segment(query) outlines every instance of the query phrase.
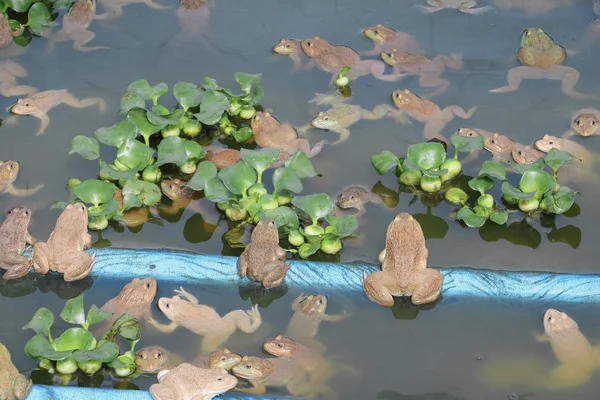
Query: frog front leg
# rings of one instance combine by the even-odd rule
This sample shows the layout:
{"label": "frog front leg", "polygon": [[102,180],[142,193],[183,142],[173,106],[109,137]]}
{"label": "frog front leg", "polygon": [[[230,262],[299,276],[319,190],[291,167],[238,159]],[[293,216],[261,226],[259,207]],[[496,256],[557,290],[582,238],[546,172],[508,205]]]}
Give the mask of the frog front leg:
{"label": "frog front leg", "polygon": [[575,91],[574,88],[578,81],[580,75],[578,71],[571,67],[561,65],[557,65],[552,67],[546,71],[546,77],[551,80],[561,80],[561,85],[562,91],[569,96],[576,99],[588,99],[595,98],[596,96]]}
{"label": "frog front leg", "polygon": [[75,97],[67,91],[65,90],[61,95],[61,102],[75,108],[81,109],[82,108],[86,108],[94,105],[98,105],[99,111],[102,113],[104,113],[106,109],[106,103],[103,99],[98,97],[94,98],[85,98],[80,100]]}
{"label": "frog front leg", "polygon": [[39,185],[34,188],[26,189],[20,189],[16,188],[12,183],[5,189],[5,192],[9,193],[14,196],[19,197],[25,197],[30,196],[34,194],[45,186],[46,185],[42,184]]}
{"label": "frog front leg", "polygon": [[299,307],[303,300],[304,300],[309,297],[307,296],[306,296],[302,293],[296,298],[295,298],[291,305],[291,307],[292,311],[296,311]]}
{"label": "frog front leg", "polygon": [[75,51],[76,50],[83,52],[88,52],[98,50],[107,50],[112,48],[105,46],[96,46],[88,47],[84,45],[88,43],[93,40],[96,36],[94,32],[87,30],[79,30],[73,34],[74,40],[72,47]]}
{"label": "frog front leg", "polygon": [[57,263],[60,267],[65,282],[79,281],[89,275],[95,262],[95,257],[85,252],[81,251],[79,252],[73,252],[60,257],[57,261]]}
{"label": "frog front leg", "polygon": [[178,297],[182,297],[189,301],[191,303],[195,305],[199,304],[199,302],[197,298],[187,291],[181,287],[179,289],[175,289],[174,292],[177,293]]}
{"label": "frog front leg", "polygon": [[11,280],[18,279],[27,275],[31,268],[31,262],[25,257],[19,254],[14,253],[12,254],[8,254],[3,257],[2,265],[0,265],[0,268],[8,270],[3,274],[3,279],[7,280]]}
{"label": "frog front leg", "polygon": [[39,242],[34,245],[32,253],[32,262],[35,272],[42,274],[47,274],[53,266],[52,263],[52,251],[48,244],[44,242]]}
{"label": "frog front leg", "polygon": [[48,127],[50,120],[46,113],[43,111],[39,111],[30,114],[28,114],[32,116],[39,119],[41,122],[40,127],[37,133],[36,132],[36,136],[42,135]]}
{"label": "frog front leg", "polygon": [[387,285],[388,275],[381,271],[374,272],[368,275],[364,271],[361,279],[364,292],[369,299],[373,302],[386,307],[392,307],[394,303],[394,299],[390,290]]}
{"label": "frog front leg", "polygon": [[443,276],[441,272],[433,269],[426,268],[415,274],[411,283],[412,289],[411,302],[416,305],[431,303],[438,299],[442,290]]}
{"label": "frog front leg", "polygon": [[520,84],[523,79],[540,79],[544,78],[545,74],[543,70],[527,66],[519,66],[513,68],[509,70],[507,75],[508,85],[487,91],[493,93],[502,93],[515,91],[519,88]]}
{"label": "frog front leg", "polygon": [[177,323],[173,322],[169,324],[161,324],[158,322],[153,318],[149,318],[147,322],[160,332],[163,333],[170,333],[177,329],[179,325]]}
{"label": "frog front leg", "polygon": [[342,313],[338,314],[323,314],[322,317],[323,320],[329,322],[338,322],[343,320],[349,317],[350,315],[349,313],[344,310]]}
{"label": "frog front leg", "polygon": [[337,140],[330,144],[333,145],[339,144],[346,141],[349,137],[350,133],[349,129],[348,129],[344,127],[340,127],[338,128],[333,131],[339,133],[340,136],[338,140]]}
{"label": "frog front leg", "polygon": [[[409,73],[397,73],[385,75],[384,73],[386,64],[384,62],[377,60],[362,60],[356,64],[360,72],[361,71],[359,76],[370,74],[376,79],[383,81],[390,82],[395,82],[408,75],[412,75]],[[352,67],[348,74],[349,79],[353,80],[352,76]]]}
{"label": "frog front leg", "polygon": [[6,97],[15,96],[21,96],[25,95],[29,96],[38,92],[37,88],[31,86],[21,85],[15,85],[15,82],[5,82],[0,82],[0,94]]}
{"label": "frog front leg", "polygon": [[225,326],[232,327],[236,327],[245,333],[249,334],[254,332],[260,327],[262,323],[262,319],[257,305],[255,305],[249,310],[236,310],[232,311],[225,315],[222,319]]}

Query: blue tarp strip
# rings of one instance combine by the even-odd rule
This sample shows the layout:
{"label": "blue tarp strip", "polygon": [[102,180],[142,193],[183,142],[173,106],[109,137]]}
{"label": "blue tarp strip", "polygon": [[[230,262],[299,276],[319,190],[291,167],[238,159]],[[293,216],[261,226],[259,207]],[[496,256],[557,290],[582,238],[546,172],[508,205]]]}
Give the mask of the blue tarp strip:
{"label": "blue tarp strip", "polygon": [[[555,274],[551,273],[494,271],[469,268],[441,268],[444,278],[442,297],[446,300],[470,297],[503,300],[513,300],[551,303],[562,302],[600,303],[600,275]],[[217,255],[205,255],[167,250],[138,250],[109,248],[91,250],[97,253],[92,276],[112,279],[129,280],[135,277],[151,276],[159,282],[164,281],[185,285],[231,285],[240,281],[236,269],[237,258]],[[289,260],[290,268],[285,279],[287,286],[315,290],[319,289],[362,292],[361,278],[363,271],[370,273],[378,270],[379,266],[352,264],[348,265]],[[35,385],[28,400],[57,399],[87,399],[147,400],[151,398],[147,391],[99,389]],[[218,398],[234,400],[253,399],[257,397],[223,395]]]}

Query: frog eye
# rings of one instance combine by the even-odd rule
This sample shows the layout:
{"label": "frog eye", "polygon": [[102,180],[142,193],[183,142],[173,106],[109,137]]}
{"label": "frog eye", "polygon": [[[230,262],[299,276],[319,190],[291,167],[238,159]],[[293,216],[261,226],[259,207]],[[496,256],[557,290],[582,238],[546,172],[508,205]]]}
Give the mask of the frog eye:
{"label": "frog eye", "polygon": [[24,102],[23,105],[27,107],[29,107],[30,104],[28,102]]}
{"label": "frog eye", "polygon": [[25,216],[28,216],[29,215],[29,211],[27,210],[25,210],[24,213]]}
{"label": "frog eye", "polygon": [[277,343],[277,346],[282,349],[283,347],[284,349],[284,347],[283,343]]}
{"label": "frog eye", "polygon": [[376,30],[373,31],[375,35],[379,35],[380,33],[380,31],[376,29]]}
{"label": "frog eye", "polygon": [[224,361],[223,362],[227,360],[228,359],[224,356],[223,355],[220,359],[220,361]]}
{"label": "frog eye", "polygon": [[591,123],[592,126],[595,126],[596,122],[592,120]]}
{"label": "frog eye", "polygon": [[550,140],[548,143],[551,145],[555,144],[554,143],[554,141]]}
{"label": "frog eye", "polygon": [[246,369],[252,369],[252,365],[251,364],[247,364],[245,365]]}
{"label": "frog eye", "polygon": [[582,125],[581,124],[581,122],[579,119],[575,121],[578,126]]}
{"label": "frog eye", "polygon": [[170,309],[170,303],[166,303],[165,306],[167,309]]}
{"label": "frog eye", "polygon": [[9,210],[7,213],[7,215],[12,213],[12,210]]}
{"label": "frog eye", "polygon": [[329,119],[329,117],[327,116],[323,116],[323,120],[326,121],[330,120]]}
{"label": "frog eye", "polygon": [[149,289],[151,285],[149,284],[151,283],[146,283],[146,285],[145,285],[147,289]]}
{"label": "frog eye", "polygon": [[223,377],[221,376],[219,376],[215,379],[219,382],[223,380]]}
{"label": "frog eye", "polygon": [[490,141],[492,144],[496,144],[497,141],[495,139],[491,139]]}
{"label": "frog eye", "polygon": [[159,352],[157,354],[157,358],[161,358],[162,354],[163,353]]}
{"label": "frog eye", "polygon": [[80,205],[80,208],[79,206],[80,210],[85,211],[85,206],[84,205]]}

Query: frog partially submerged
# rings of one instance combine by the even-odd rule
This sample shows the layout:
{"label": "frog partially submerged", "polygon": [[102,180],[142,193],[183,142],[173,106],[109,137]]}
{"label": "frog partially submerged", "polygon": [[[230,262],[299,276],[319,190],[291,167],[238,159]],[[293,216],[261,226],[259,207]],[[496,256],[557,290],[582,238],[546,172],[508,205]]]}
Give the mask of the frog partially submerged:
{"label": "frog partially submerged", "polygon": [[566,49],[562,46],[555,44],[554,40],[541,28],[529,28],[524,31],[521,37],[521,45],[517,53],[517,58],[522,65],[511,69],[508,73],[508,85],[491,90],[488,92],[497,93],[502,93],[516,91],[519,87],[522,79],[541,79],[560,80],[562,85],[562,91],[566,94],[574,98],[583,99],[593,98],[594,96],[575,91],[574,88],[579,79],[579,72],[573,68],[562,65],[567,55]]}
{"label": "frog partially submerged", "polygon": [[21,65],[10,59],[0,60],[0,95],[7,97],[13,96],[32,95],[39,91],[35,87],[23,85],[17,85],[17,78],[27,77],[27,72]]}
{"label": "frog partially submerged", "polygon": [[443,277],[440,271],[432,269],[426,267],[428,254],[422,229],[420,225],[410,214],[400,212],[388,226],[386,237],[386,247],[378,256],[382,270],[368,275],[363,271],[362,283],[365,293],[370,300],[385,307],[391,307],[394,303],[393,296],[410,296],[413,304],[417,305],[431,303],[437,300],[441,294]]}
{"label": "frog partially submerged", "polygon": [[314,338],[317,334],[322,321],[333,322],[338,322],[344,320],[350,315],[345,310],[339,314],[327,314],[326,311],[328,300],[326,295],[322,294],[308,295],[301,294],[292,302],[292,309],[294,313],[287,327],[286,335],[297,339],[301,341],[306,338]]}
{"label": "frog partially submerged", "polygon": [[207,160],[213,162],[218,170],[235,165],[238,162],[242,160],[241,154],[239,150],[230,148],[220,149],[206,147],[207,152],[203,160]]}
{"label": "frog partially submerged", "polygon": [[202,353],[217,350],[238,329],[247,334],[255,332],[262,325],[262,321],[257,304],[249,310],[235,310],[230,312],[222,317],[210,306],[199,304],[197,298],[180,288],[172,298],[165,297],[159,298],[158,307],[172,323],[164,325],[151,318],[148,322],[161,332],[169,333],[175,330],[178,326],[182,326],[191,331],[203,337],[201,348]]}
{"label": "frog partially submerged", "polygon": [[142,323],[151,318],[151,307],[158,289],[156,279],[149,277],[144,278],[134,278],[122,288],[118,295],[106,302],[101,308],[101,310],[114,314],[98,325],[102,325],[102,328],[109,328],[115,320],[125,313],[132,315]]}
{"label": "frog partially submerged", "polygon": [[25,400],[28,396],[32,387],[32,381],[21,374],[12,362],[10,353],[4,344],[0,343],[0,399],[13,400]]}
{"label": "frog partially submerged", "polygon": [[384,204],[383,200],[378,196],[363,186],[357,185],[353,185],[343,189],[337,198],[337,206],[342,209],[348,209],[353,208],[358,209],[357,216],[361,215],[366,212],[364,205],[369,202],[372,202],[376,204]]}
{"label": "frog partially submerged", "polygon": [[[143,348],[136,352],[135,364],[138,371],[147,374],[153,374],[163,370],[169,370],[182,363],[182,357],[172,353],[160,346],[153,346]],[[229,370],[242,359],[242,356],[225,348],[214,351],[208,354],[201,354],[189,363],[199,368],[220,369],[224,369]]]}
{"label": "frog partially submerged", "polygon": [[272,51],[278,54],[285,55],[289,56],[293,63],[293,72],[299,71],[302,67],[302,57],[304,54],[301,45],[300,41],[292,39],[282,39],[272,47]]}
{"label": "frog partially submerged", "polygon": [[450,56],[442,55],[435,56],[432,60],[422,56],[416,55],[394,48],[386,52],[381,52],[381,57],[384,62],[393,67],[395,74],[407,73],[419,75],[419,84],[423,87],[435,87],[436,89],[427,95],[428,98],[444,93],[450,87],[450,81],[441,77],[446,67],[457,70],[462,68],[464,64],[460,55],[456,54],[451,54]]}
{"label": "frog partially submerged", "polygon": [[7,211],[5,218],[0,227],[0,268],[6,271],[2,277],[6,280],[18,279],[28,274],[31,268],[30,260],[22,255],[28,244],[34,245],[37,241],[28,231],[31,220],[32,213],[30,209],[23,207],[14,207]]}
{"label": "frog partially submerged", "polygon": [[363,52],[360,54],[369,55],[378,55],[383,51],[387,51],[390,49],[395,48],[399,51],[403,51],[418,55],[424,53],[424,52],[415,39],[410,35],[406,33],[397,31],[391,27],[380,24],[366,28],[362,31],[364,36],[372,40],[375,44],[372,50]]}
{"label": "frog partially submerged", "polygon": [[595,181],[598,177],[593,168],[599,160],[598,156],[592,153],[583,146],[571,140],[546,134],[534,143],[536,149],[545,153],[549,152],[553,148],[567,152],[577,158],[559,170],[559,179],[562,184],[572,180],[581,181]]}
{"label": "frog partially submerged", "polygon": [[111,18],[115,18],[119,17],[123,15],[123,7],[130,4],[142,3],[152,9],[159,10],[164,10],[169,8],[169,7],[157,3],[152,0],[98,0],[101,5],[102,5],[106,15]]}
{"label": "frog partially submerged", "polygon": [[233,375],[228,374],[226,370],[199,368],[188,363],[184,363],[168,371],[161,371],[158,376],[159,383],[150,386],[149,392],[155,400],[209,400],[235,387],[238,381]]}
{"label": "frog partially submerged", "polygon": [[208,353],[203,353],[196,357],[191,363],[192,364],[201,368],[220,369],[230,370],[241,361],[242,357],[240,354],[233,352],[226,348],[222,348]]}
{"label": "frog partially submerged", "polygon": [[563,138],[567,138],[575,134],[586,137],[589,136],[596,135],[600,129],[600,111],[593,108],[585,108],[577,111],[572,115],[570,129],[563,134]]}
{"label": "frog partially submerged", "polygon": [[49,90],[37,93],[27,97],[18,99],[16,103],[11,106],[10,111],[15,114],[20,115],[30,115],[38,118],[41,122],[40,128],[36,135],[40,135],[44,133],[49,124],[50,120],[47,114],[51,109],[63,103],[75,108],[84,108],[97,105],[101,113],[105,112],[106,104],[102,98],[92,98],[78,99],[65,89],[60,90]]}
{"label": "frog partially submerged", "polygon": [[417,5],[415,7],[420,10],[426,13],[430,13],[439,11],[445,9],[455,9],[462,12],[472,14],[480,14],[487,11],[495,9],[490,6],[477,7],[477,1],[473,0],[425,0],[429,6]]}
{"label": "frog partially submerged", "polygon": [[539,159],[544,157],[544,153],[529,145],[524,145],[517,142],[511,152],[511,155],[515,162],[521,165],[529,165],[534,163]]}
{"label": "frog partially submerged", "polygon": [[22,25],[20,25],[20,28],[15,31],[11,29],[7,15],[4,13],[0,13],[0,49],[7,47],[13,43],[13,38],[21,36],[23,34],[25,27]]}
{"label": "frog partially submerged", "polygon": [[6,161],[0,161],[0,193],[7,193],[19,197],[31,196],[44,187],[43,183],[31,189],[21,189],[15,188],[13,184],[17,177],[20,169],[20,162],[13,160],[8,160]]}
{"label": "frog partially submerged", "polygon": [[261,219],[251,233],[251,240],[239,257],[237,265],[238,270],[238,274],[241,278],[248,276],[250,280],[261,282],[264,287],[268,289],[277,287],[281,285],[289,268],[285,261],[287,253],[279,244],[279,234],[277,226],[270,218]]}
{"label": "frog partially submerged", "polygon": [[95,257],[82,250],[92,247],[92,239],[88,231],[88,216],[86,207],[81,201],[67,205],[58,218],[54,229],[51,233],[47,242],[37,242],[33,248],[32,263],[35,271],[42,274],[46,274],[50,271],[58,272],[63,274],[63,279],[67,282],[80,280],[89,275],[95,262]]}

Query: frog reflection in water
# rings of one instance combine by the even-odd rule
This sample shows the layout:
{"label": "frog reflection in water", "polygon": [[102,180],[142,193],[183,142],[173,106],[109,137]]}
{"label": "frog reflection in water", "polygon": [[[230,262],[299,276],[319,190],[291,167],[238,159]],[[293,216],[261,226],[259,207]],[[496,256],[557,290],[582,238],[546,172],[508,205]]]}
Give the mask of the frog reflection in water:
{"label": "frog reflection in water", "polygon": [[166,195],[172,202],[171,206],[167,208],[160,208],[166,213],[170,215],[178,213],[181,209],[189,209],[203,217],[203,225],[202,229],[206,232],[212,235],[217,227],[220,215],[213,207],[206,207],[200,201],[193,201],[197,192],[185,185],[187,183],[177,178],[168,178],[161,181],[161,187],[162,193]]}
{"label": "frog reflection in water", "polygon": [[0,343],[0,399],[13,400],[25,400],[28,396],[32,387],[32,381],[21,374],[12,362],[10,353],[4,344]]}
{"label": "frog reflection in water", "polygon": [[417,55],[423,54],[424,52],[415,39],[410,35],[403,32],[399,32],[392,28],[378,23],[377,25],[366,28],[362,32],[364,36],[372,40],[375,44],[374,48],[369,51],[362,52],[362,54],[371,56],[374,55],[378,55],[384,51],[388,51],[393,48],[402,51]]}
{"label": "frog reflection in water", "polygon": [[8,193],[14,196],[21,197],[31,196],[44,187],[43,183],[31,189],[19,189],[14,187],[13,183],[17,178],[20,167],[20,162],[12,160],[8,160],[6,161],[0,161],[0,193]]}
{"label": "frog reflection in water", "polygon": [[159,383],[151,385],[149,390],[154,400],[209,400],[233,388],[237,385],[237,378],[227,373],[226,369],[207,369],[199,368],[188,363],[184,363],[170,370],[159,372],[158,377]]}
{"label": "frog reflection in water", "polygon": [[499,8],[507,10],[514,8],[522,11],[528,14],[539,14],[547,12],[555,8],[569,6],[573,3],[573,0],[494,0],[494,4]]}
{"label": "frog reflection in water", "polygon": [[28,243],[33,246],[37,241],[28,231],[31,219],[32,213],[30,209],[23,207],[13,207],[7,212],[4,220],[0,226],[0,269],[7,270],[2,277],[6,280],[17,279],[23,277],[29,273],[30,269],[30,260],[22,255]]}
{"label": "frog reflection in water", "polygon": [[596,135],[600,129],[600,111],[593,108],[585,108],[577,111],[572,115],[570,129],[563,134],[563,138],[567,138],[574,135],[574,134],[585,137],[589,136]]}
{"label": "frog reflection in water", "polygon": [[203,337],[201,352],[209,352],[218,349],[238,329],[247,334],[255,332],[262,325],[262,321],[257,304],[249,310],[235,310],[230,312],[222,317],[217,313],[215,309],[209,306],[198,304],[198,299],[181,288],[174,291],[178,294],[171,298],[163,297],[159,299],[158,306],[165,316],[173,322],[164,326],[153,319],[148,320],[159,332],[169,333],[175,330],[180,325]]}
{"label": "frog reflection in water", "polygon": [[579,72],[573,68],[561,65],[565,59],[567,55],[566,49],[559,45],[555,44],[552,38],[540,28],[529,28],[522,33],[521,40],[521,46],[518,51],[517,57],[522,66],[512,68],[508,73],[508,81],[509,85],[490,90],[489,92],[496,93],[512,92],[518,89],[522,79],[540,79],[544,78],[552,80],[560,80],[562,83],[562,91],[566,94],[574,98],[580,99],[593,98],[594,96],[574,91],[574,88],[579,79]]}
{"label": "frog reflection in water", "polygon": [[418,5],[414,6],[421,11],[428,13],[436,12],[445,9],[455,9],[462,12],[472,14],[478,14],[494,9],[490,6],[475,7],[477,6],[477,1],[473,0],[425,0],[429,6]]}
{"label": "frog reflection in water", "polygon": [[65,89],[60,90],[51,90],[40,92],[24,98],[18,99],[16,103],[11,106],[10,111],[15,114],[20,115],[30,115],[38,118],[41,122],[40,128],[37,135],[43,134],[49,124],[50,120],[47,114],[51,109],[63,103],[75,108],[86,108],[94,105],[98,105],[99,111],[103,114],[106,108],[106,102],[101,98],[87,98],[79,100]]}
{"label": "frog reflection in water", "polygon": [[387,228],[385,249],[378,256],[382,270],[368,275],[364,271],[362,279],[363,288],[368,298],[372,301],[383,306],[390,307],[394,305],[393,296],[410,296],[413,304],[417,305],[431,303],[437,300],[441,293],[443,277],[440,271],[432,269],[426,267],[428,254],[422,229],[420,225],[409,213],[399,213]]}
{"label": "frog reflection in water", "polygon": [[105,13],[111,18],[115,18],[119,17],[123,15],[123,7],[130,4],[142,3],[152,9],[159,10],[163,10],[171,8],[157,3],[152,0],[98,0],[101,5],[106,12]]}

